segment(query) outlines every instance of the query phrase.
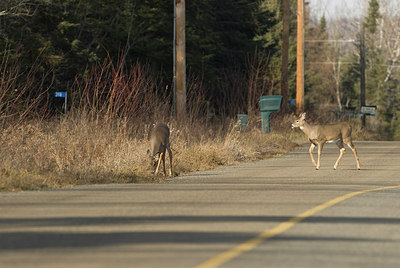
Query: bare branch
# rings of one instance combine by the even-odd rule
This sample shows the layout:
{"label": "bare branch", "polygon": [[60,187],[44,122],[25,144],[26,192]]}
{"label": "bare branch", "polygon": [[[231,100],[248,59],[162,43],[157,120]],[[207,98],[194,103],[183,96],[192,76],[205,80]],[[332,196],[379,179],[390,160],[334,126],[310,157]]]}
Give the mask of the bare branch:
{"label": "bare branch", "polygon": [[21,0],[23,1],[19,1],[13,2],[15,1],[10,1],[4,5],[6,6],[5,10],[0,10],[0,16],[11,16],[15,17],[28,16],[33,16],[39,3],[40,2],[34,3],[29,0]]}

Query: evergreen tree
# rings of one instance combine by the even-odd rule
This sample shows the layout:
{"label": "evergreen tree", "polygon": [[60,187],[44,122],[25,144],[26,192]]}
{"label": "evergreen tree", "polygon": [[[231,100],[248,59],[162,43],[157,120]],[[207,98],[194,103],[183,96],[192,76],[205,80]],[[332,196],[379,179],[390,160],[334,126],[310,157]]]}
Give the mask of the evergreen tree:
{"label": "evergreen tree", "polygon": [[318,30],[320,37],[326,39],[327,37],[327,23],[326,19],[325,14],[323,14],[319,22],[319,28]]}
{"label": "evergreen tree", "polygon": [[323,15],[318,22],[307,19],[307,26],[306,31],[307,39],[311,41],[305,43],[305,89],[306,105],[310,106],[314,109],[318,110],[320,109],[324,110],[329,109],[333,110],[340,107],[342,94],[340,96],[340,102],[336,97],[338,88],[337,87],[337,80],[339,69],[339,65],[340,55],[338,49],[328,41],[327,25],[325,16]]}
{"label": "evergreen tree", "polygon": [[390,138],[390,123],[394,112],[389,110],[387,95],[387,84],[385,83],[386,67],[385,68],[386,62],[384,58],[378,42],[379,39],[377,31],[378,24],[378,20],[381,16],[379,12],[379,4],[377,0],[369,0],[368,13],[363,22],[363,27],[365,27],[366,63],[366,89],[367,105],[376,105],[378,108],[377,116],[380,122],[382,132],[389,134],[386,138]]}
{"label": "evergreen tree", "polygon": [[[53,90],[67,90],[74,82],[75,77],[84,77],[90,65],[102,63],[108,56],[116,65],[121,61],[126,72],[136,61],[149,64],[155,76],[161,77],[167,85],[172,81],[173,30],[173,2],[162,0],[150,0],[138,1],[72,0],[58,1],[40,0],[20,3],[14,0],[2,0],[0,4],[0,54],[5,50],[12,51],[12,59],[20,62],[22,72],[28,72],[30,66],[38,66],[37,78],[45,77],[45,85]],[[196,77],[214,106],[224,110],[233,103],[237,106],[244,105],[236,103],[248,88],[242,84],[249,78],[248,61],[257,54],[268,60],[268,65],[259,77],[265,87],[266,81],[271,81],[268,87],[278,89],[280,64],[281,12],[280,1],[254,0],[200,0],[186,2],[186,45],[187,69],[190,77]],[[228,74],[237,80],[237,91],[232,90],[232,83],[227,78]],[[231,96],[231,104],[225,102],[227,95]],[[295,66],[291,57],[291,69]],[[25,80],[21,76],[20,83]]]}
{"label": "evergreen tree", "polygon": [[187,68],[191,74],[192,72],[198,77],[201,84],[205,83],[209,84],[205,81],[210,81],[211,83],[217,79],[217,73],[215,73],[214,62],[216,56],[221,50],[222,43],[221,42],[218,33],[215,32],[213,28],[216,22],[215,13],[215,8],[211,0],[200,0],[187,3],[186,17],[187,19],[186,34],[187,40],[186,44],[187,54]]}
{"label": "evergreen tree", "polygon": [[378,0],[369,0],[368,13],[368,14],[363,23],[364,27],[366,28],[367,32],[373,34],[376,32],[377,26],[377,18],[378,20],[381,16],[379,12],[379,4]]}

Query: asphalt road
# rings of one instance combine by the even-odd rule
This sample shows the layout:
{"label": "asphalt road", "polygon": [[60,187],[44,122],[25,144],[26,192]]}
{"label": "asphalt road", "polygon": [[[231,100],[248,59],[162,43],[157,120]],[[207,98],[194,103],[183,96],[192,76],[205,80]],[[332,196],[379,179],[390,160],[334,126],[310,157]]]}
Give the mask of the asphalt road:
{"label": "asphalt road", "polygon": [[314,170],[306,147],[278,158],[196,173],[157,184],[103,185],[56,190],[15,193],[0,193],[0,267],[195,267],[400,267],[400,142],[355,142],[361,162],[361,170],[357,170],[353,154],[348,149],[337,170],[332,168],[339,153],[334,143],[324,146],[320,170]]}

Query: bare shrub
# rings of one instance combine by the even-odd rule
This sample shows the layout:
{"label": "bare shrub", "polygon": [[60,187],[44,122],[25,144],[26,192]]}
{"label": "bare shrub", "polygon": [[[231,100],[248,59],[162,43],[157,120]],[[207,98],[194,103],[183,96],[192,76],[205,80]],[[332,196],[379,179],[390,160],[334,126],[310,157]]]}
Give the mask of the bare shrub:
{"label": "bare shrub", "polygon": [[138,63],[131,67],[130,72],[124,73],[123,64],[121,63],[116,66],[110,58],[106,58],[103,63],[95,65],[86,71],[85,77],[81,80],[76,79],[73,88],[74,96],[73,94],[74,103],[72,109],[79,113],[84,113],[90,116],[91,120],[104,119],[105,122],[112,123],[115,118],[127,118],[130,123],[139,125],[148,120],[160,115],[169,118],[171,113],[170,104],[170,95],[168,91],[168,87],[163,88],[160,82],[151,74],[149,66]]}
{"label": "bare shrub", "polygon": [[21,63],[19,58],[12,58],[12,53],[6,48],[1,54],[0,65],[0,120],[2,124],[19,122],[29,118],[44,118],[48,113],[48,92],[51,85],[45,87],[44,82],[47,76],[51,75],[52,71],[51,69],[46,72],[39,72],[39,64],[34,64],[28,68],[25,72],[21,71]]}

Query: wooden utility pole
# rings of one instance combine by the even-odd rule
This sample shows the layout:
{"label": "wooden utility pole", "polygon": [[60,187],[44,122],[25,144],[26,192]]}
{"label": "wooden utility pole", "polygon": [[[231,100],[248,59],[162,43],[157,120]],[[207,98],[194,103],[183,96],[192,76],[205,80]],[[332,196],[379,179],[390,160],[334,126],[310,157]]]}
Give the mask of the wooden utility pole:
{"label": "wooden utility pole", "polygon": [[304,0],[298,0],[297,5],[297,66],[296,89],[296,113],[299,114],[304,111]]}
{"label": "wooden utility pole", "polygon": [[185,121],[186,113],[186,66],[185,29],[185,0],[175,0],[175,10],[176,20],[175,24],[176,40],[175,47],[176,51],[175,56],[176,68],[175,72],[176,84],[175,82],[176,90],[176,114],[178,122],[181,123]]}
{"label": "wooden utility pole", "polygon": [[[360,101],[361,107],[366,105],[365,104],[366,97],[365,94],[365,70],[366,66],[365,61],[365,39],[364,26],[361,26],[360,41],[360,97]],[[366,117],[364,113],[362,116],[362,126],[364,129],[366,122]]]}
{"label": "wooden utility pole", "polygon": [[281,80],[281,84],[282,106],[282,112],[285,113],[287,112],[288,98],[288,65],[289,43],[289,22],[290,4],[290,0],[283,0],[283,20],[282,43],[282,59]]}

